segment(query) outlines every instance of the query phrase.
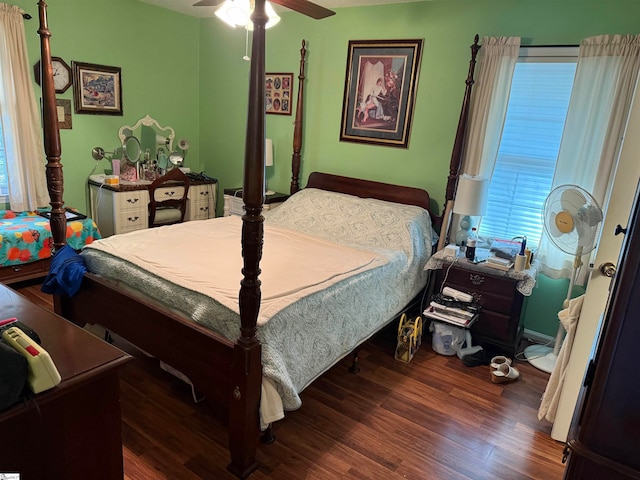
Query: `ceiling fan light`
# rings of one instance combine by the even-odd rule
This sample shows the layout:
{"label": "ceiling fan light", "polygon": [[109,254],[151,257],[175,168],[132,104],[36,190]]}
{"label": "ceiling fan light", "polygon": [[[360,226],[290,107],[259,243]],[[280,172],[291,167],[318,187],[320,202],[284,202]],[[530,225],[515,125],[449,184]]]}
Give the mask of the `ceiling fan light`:
{"label": "ceiling fan light", "polygon": [[266,13],[268,17],[268,20],[265,26],[266,29],[270,28],[276,25],[282,19],[277,14],[274,9],[272,5],[269,1],[265,1],[265,7]]}
{"label": "ceiling fan light", "polygon": [[246,26],[249,21],[250,11],[250,6],[248,0],[226,0],[221,6],[221,7],[216,10],[215,15],[223,21],[234,28],[237,26]]}
{"label": "ceiling fan light", "polygon": [[[265,29],[268,29],[276,25],[281,19],[275,11],[272,5],[269,1],[265,1],[265,12],[268,18],[268,19],[265,25]],[[246,27],[249,31],[253,31],[253,22],[249,21]],[[251,12],[254,10],[252,8]]]}

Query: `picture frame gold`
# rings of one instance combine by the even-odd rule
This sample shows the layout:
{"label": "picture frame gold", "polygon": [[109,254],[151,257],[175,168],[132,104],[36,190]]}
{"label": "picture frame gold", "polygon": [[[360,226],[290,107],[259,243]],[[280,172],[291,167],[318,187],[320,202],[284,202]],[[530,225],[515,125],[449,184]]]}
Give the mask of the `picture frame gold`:
{"label": "picture frame gold", "polygon": [[121,69],[117,67],[72,61],[74,80],[74,101],[75,113],[84,114],[123,115],[122,100]]}
{"label": "picture frame gold", "polygon": [[408,148],[409,139],[424,40],[419,38],[405,40],[349,40],[340,137],[340,141]]}

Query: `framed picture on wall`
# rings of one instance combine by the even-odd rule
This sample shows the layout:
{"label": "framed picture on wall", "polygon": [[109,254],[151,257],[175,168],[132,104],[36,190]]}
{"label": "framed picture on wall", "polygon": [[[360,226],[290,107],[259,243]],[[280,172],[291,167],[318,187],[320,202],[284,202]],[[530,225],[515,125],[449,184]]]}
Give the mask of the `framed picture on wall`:
{"label": "framed picture on wall", "polygon": [[122,100],[121,69],[117,67],[78,62],[72,62],[74,79],[74,101],[75,113],[86,114],[123,115]]}
{"label": "framed picture on wall", "polygon": [[72,129],[71,103],[71,101],[67,99],[56,99],[56,104],[58,123],[60,129]]}
{"label": "framed picture on wall", "polygon": [[292,115],[293,82],[293,73],[265,73],[265,110],[267,114]]}
{"label": "framed picture on wall", "polygon": [[341,141],[354,142],[408,148],[408,143],[424,39],[411,39],[409,40],[381,40],[349,41],[340,137]]}

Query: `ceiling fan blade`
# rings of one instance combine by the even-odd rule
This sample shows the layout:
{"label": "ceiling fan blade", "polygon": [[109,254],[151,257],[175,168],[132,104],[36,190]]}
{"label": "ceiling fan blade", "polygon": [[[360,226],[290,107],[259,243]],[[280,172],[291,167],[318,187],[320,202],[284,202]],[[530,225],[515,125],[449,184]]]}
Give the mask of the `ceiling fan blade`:
{"label": "ceiling fan blade", "polygon": [[223,0],[201,0],[193,4],[193,6],[216,6],[223,2],[221,1]]}
{"label": "ceiling fan blade", "polygon": [[271,2],[288,8],[313,18],[316,19],[322,19],[334,15],[335,12],[319,5],[313,3],[306,0],[271,0]]}

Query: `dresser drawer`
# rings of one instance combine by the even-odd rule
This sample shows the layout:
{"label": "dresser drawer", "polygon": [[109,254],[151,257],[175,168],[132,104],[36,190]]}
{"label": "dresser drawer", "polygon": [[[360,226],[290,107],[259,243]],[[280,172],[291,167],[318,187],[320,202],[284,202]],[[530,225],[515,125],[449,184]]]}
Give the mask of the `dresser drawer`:
{"label": "dresser drawer", "polygon": [[0,269],[0,282],[8,284],[33,278],[36,278],[48,275],[48,273],[51,261],[49,258],[28,263],[2,267]]}
{"label": "dresser drawer", "polygon": [[487,310],[481,310],[479,319],[471,328],[472,334],[490,338],[496,341],[508,343],[513,341],[516,337],[518,326],[518,322],[513,322],[511,316]]}
{"label": "dresser drawer", "polygon": [[118,220],[118,233],[126,233],[132,231],[148,228],[148,216],[139,209],[135,210],[123,211],[119,213]]}
{"label": "dresser drawer", "polygon": [[198,203],[194,205],[190,205],[189,210],[190,214],[188,219],[189,221],[196,220],[204,220],[215,217],[215,210],[211,208],[208,203]]}
{"label": "dresser drawer", "polygon": [[170,199],[181,199],[184,194],[184,186],[176,185],[177,186],[158,188],[155,192],[155,199],[158,201],[162,201]]}
{"label": "dresser drawer", "polygon": [[189,196],[186,221],[199,220],[207,220],[205,219],[215,218],[216,214],[216,184],[210,185],[195,185],[190,188],[188,198]]}
{"label": "dresser drawer", "polygon": [[[518,295],[516,288],[517,282],[512,279],[502,278],[467,270],[457,269],[455,267],[450,269],[448,276],[446,278],[446,285],[465,292],[473,294],[477,301],[484,309],[488,309],[507,314],[511,313],[514,301]],[[447,272],[443,271],[443,279]]]}
{"label": "dresser drawer", "polygon": [[130,191],[128,192],[124,192],[116,197],[118,204],[116,210],[117,211],[129,210],[134,209],[140,211],[146,211],[148,202],[148,191]]}

